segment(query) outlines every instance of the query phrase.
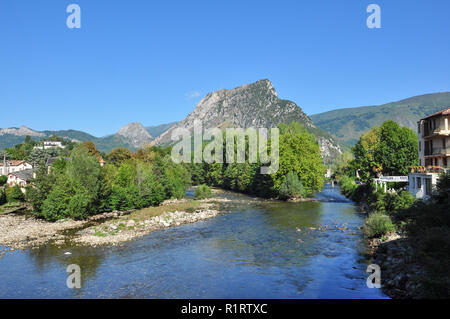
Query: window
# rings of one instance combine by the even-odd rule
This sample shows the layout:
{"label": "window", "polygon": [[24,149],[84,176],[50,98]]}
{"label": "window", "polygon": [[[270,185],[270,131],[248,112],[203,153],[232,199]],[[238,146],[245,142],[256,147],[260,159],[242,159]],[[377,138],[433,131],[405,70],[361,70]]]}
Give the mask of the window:
{"label": "window", "polygon": [[419,177],[417,177],[417,181],[416,185],[417,183],[417,188],[420,189],[421,187],[421,178]]}
{"label": "window", "polygon": [[419,140],[419,145],[418,143],[419,148],[419,152],[421,152],[421,142]]}
{"label": "window", "polygon": [[418,123],[418,132],[420,135],[421,131],[421,125],[422,124]]}
{"label": "window", "polygon": [[447,167],[448,163],[447,162],[447,157],[444,157],[443,160],[443,166],[446,167]]}
{"label": "window", "polygon": [[431,195],[431,189],[432,185],[431,182],[431,178],[427,178],[425,181],[425,194],[427,195]]}

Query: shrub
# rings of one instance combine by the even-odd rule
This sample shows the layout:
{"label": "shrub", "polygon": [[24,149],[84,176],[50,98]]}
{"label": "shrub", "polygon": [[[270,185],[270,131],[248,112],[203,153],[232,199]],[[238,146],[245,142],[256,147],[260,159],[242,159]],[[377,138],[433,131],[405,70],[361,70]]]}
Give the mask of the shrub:
{"label": "shrub", "polygon": [[6,193],[5,189],[1,188],[0,189],[0,205],[2,205],[6,203],[7,202]]}
{"label": "shrub", "polygon": [[389,216],[379,212],[371,213],[366,220],[364,229],[367,236],[371,238],[375,237],[379,237],[395,230],[395,227],[392,222]]}
{"label": "shrub", "polygon": [[200,185],[195,189],[195,193],[194,195],[196,199],[203,199],[212,197],[212,192],[210,188],[207,185],[203,184],[201,185]]}
{"label": "shrub", "polygon": [[0,178],[0,186],[2,186],[6,184],[8,179],[7,176],[1,175]]}
{"label": "shrub", "polygon": [[293,173],[294,172],[289,172],[286,176],[284,181],[281,186],[279,192],[279,197],[282,199],[287,199],[297,197],[302,197],[306,196],[306,193],[302,183],[297,174]]}
{"label": "shrub", "polygon": [[15,186],[8,188],[6,192],[7,201],[11,203],[12,202],[24,201],[24,195],[18,185],[15,185]]}
{"label": "shrub", "polygon": [[342,193],[347,197],[351,198],[356,188],[358,187],[355,182],[354,179],[346,175],[343,175],[339,182]]}

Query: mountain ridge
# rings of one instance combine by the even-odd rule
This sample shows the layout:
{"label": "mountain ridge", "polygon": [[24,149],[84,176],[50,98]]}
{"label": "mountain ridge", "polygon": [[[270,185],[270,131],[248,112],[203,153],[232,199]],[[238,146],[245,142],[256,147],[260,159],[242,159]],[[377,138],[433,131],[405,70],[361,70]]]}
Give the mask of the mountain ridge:
{"label": "mountain ridge", "polygon": [[416,131],[417,121],[425,116],[436,112],[442,109],[450,107],[450,92],[439,92],[423,94],[379,105],[365,106],[337,109],[321,113],[310,115],[311,118],[316,125],[336,137],[340,141],[349,145],[354,144],[364,132],[367,132],[372,126],[378,126],[383,122],[387,120],[394,120],[400,124]]}

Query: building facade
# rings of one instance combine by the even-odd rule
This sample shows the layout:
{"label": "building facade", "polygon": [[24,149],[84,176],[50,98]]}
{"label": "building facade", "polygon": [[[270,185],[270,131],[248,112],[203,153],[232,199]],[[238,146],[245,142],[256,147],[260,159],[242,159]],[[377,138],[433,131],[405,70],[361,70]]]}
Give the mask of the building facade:
{"label": "building facade", "polygon": [[61,143],[63,142],[57,141],[44,141],[42,145],[40,146],[35,146],[34,149],[44,149],[61,148],[65,148],[65,146]]}
{"label": "building facade", "polygon": [[27,169],[25,170],[19,171],[11,173],[8,174],[8,177],[7,184],[11,187],[16,185],[20,187],[23,193],[24,192],[25,194],[25,187],[30,184],[31,179],[35,177],[33,169]]}
{"label": "building facade", "polygon": [[411,172],[409,175],[409,190],[414,197],[418,198],[426,199],[431,196],[435,188],[441,172],[450,168],[450,131],[449,127],[450,123],[450,108],[448,108],[424,118],[418,121],[418,144],[419,166],[411,168]]}
{"label": "building facade", "polygon": [[0,175],[4,175],[6,176],[10,173],[21,171],[33,168],[31,164],[23,160],[9,160],[11,161],[0,162]]}
{"label": "building facade", "polygon": [[449,127],[450,123],[450,108],[448,108],[422,119],[418,123],[419,151],[419,166],[439,166],[445,168],[450,167],[450,131]]}

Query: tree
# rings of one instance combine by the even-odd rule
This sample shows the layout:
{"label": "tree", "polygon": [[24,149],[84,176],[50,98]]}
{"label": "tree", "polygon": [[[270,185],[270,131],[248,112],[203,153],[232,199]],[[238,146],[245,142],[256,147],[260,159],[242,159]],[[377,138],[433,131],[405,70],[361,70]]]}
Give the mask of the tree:
{"label": "tree", "polygon": [[293,122],[289,125],[280,125],[281,136],[280,137],[280,149],[279,170],[272,176],[274,183],[274,189],[278,192],[286,176],[290,171],[296,173],[302,181],[307,197],[322,189],[324,181],[324,175],[325,169],[323,164],[319,146],[313,135],[309,133],[300,123]]}
{"label": "tree", "polygon": [[101,155],[100,154],[95,145],[92,141],[86,141],[82,143],[83,146],[87,148],[90,154],[96,156],[97,158]]}
{"label": "tree", "polygon": [[355,158],[349,163],[353,170],[358,170],[361,180],[366,182],[377,176],[377,174],[390,175],[407,175],[410,166],[416,165],[418,160],[418,142],[416,134],[411,130],[405,127],[400,127],[395,121],[386,121],[379,127],[374,127],[368,132],[362,135],[357,143],[352,149]]}
{"label": "tree", "polygon": [[27,188],[26,195],[26,200],[32,205],[34,213],[39,216],[42,211],[42,207],[43,203],[48,196],[56,182],[56,178],[57,172],[53,169],[50,174],[47,174],[47,169],[43,166],[39,166],[36,173],[36,178],[32,179],[30,184]]}
{"label": "tree", "polygon": [[380,126],[379,137],[379,142],[375,147],[375,161],[381,164],[383,175],[407,175],[409,171],[409,166],[417,165],[418,159],[418,141],[417,136],[413,131],[406,127],[400,127],[395,121],[386,121]]}
{"label": "tree", "polygon": [[353,170],[358,171],[361,180],[365,182],[376,176],[377,172],[381,171],[381,166],[375,159],[375,153],[376,147],[379,143],[379,127],[374,127],[368,132],[363,134],[360,138],[357,143],[352,149],[354,155],[354,159],[351,166]]}
{"label": "tree", "polygon": [[118,147],[118,148],[113,149],[107,156],[108,161],[115,165],[119,165],[120,163],[129,159],[133,156],[130,150],[126,148],[122,147]]}
{"label": "tree", "polygon": [[4,175],[0,175],[0,187],[6,184],[7,183],[8,177]]}
{"label": "tree", "polygon": [[281,199],[288,199],[298,197],[304,197],[306,194],[305,190],[302,184],[302,183],[298,177],[298,175],[293,172],[289,172],[286,176],[284,181],[280,188],[279,194]]}
{"label": "tree", "polygon": [[14,185],[14,186],[7,189],[6,193],[7,201],[11,203],[14,202],[24,201],[24,195],[19,186],[18,185]]}

